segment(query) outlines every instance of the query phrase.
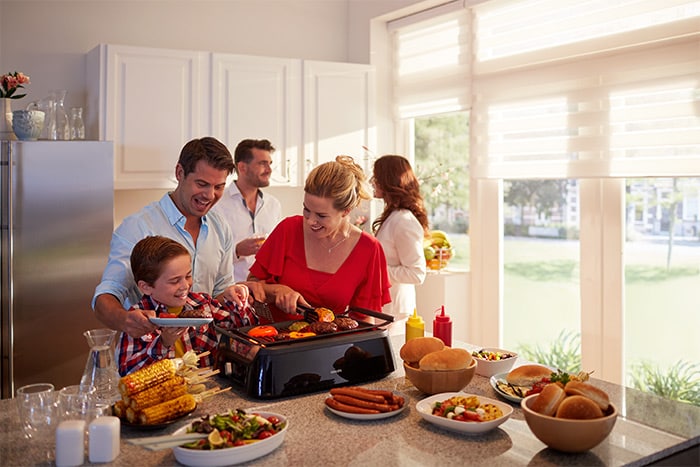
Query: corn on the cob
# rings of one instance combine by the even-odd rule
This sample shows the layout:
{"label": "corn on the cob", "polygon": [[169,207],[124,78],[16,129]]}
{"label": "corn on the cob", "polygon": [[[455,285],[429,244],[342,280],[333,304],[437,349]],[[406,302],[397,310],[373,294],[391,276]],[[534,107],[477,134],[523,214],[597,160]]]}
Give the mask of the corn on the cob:
{"label": "corn on the cob", "polygon": [[123,418],[126,416],[126,412],[127,406],[123,400],[117,400],[113,406],[113,412],[114,416],[121,418]]}
{"label": "corn on the cob", "polygon": [[139,422],[142,424],[158,424],[179,417],[188,413],[196,408],[196,399],[190,394],[185,394],[181,396],[167,401],[157,405],[146,408],[139,413]]}
{"label": "corn on the cob", "polygon": [[142,410],[151,406],[159,404],[171,399],[181,396],[187,392],[187,385],[184,378],[180,376],[175,376],[163,382],[128,397],[128,405],[133,409],[137,411]]}
{"label": "corn on the cob", "polygon": [[147,366],[121,378],[119,384],[119,390],[123,398],[135,394],[158,384],[174,376],[176,369],[175,365],[171,359],[164,359]]}
{"label": "corn on the cob", "polygon": [[127,407],[125,413],[127,421],[132,424],[137,424],[139,421],[139,417],[140,413],[135,411],[130,407]]}

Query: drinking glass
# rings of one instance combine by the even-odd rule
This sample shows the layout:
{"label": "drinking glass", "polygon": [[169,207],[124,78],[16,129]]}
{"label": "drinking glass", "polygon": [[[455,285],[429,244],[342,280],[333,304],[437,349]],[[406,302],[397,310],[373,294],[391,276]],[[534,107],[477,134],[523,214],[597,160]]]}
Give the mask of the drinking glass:
{"label": "drinking glass", "polygon": [[58,396],[59,417],[61,421],[66,420],[85,420],[86,424],[89,423],[95,409],[96,399],[95,394],[97,389],[93,386],[86,386],[77,384],[64,387],[59,391]]}
{"label": "drinking glass", "polygon": [[36,447],[43,450],[48,461],[52,458],[53,450],[54,431],[58,423],[58,413],[56,401],[56,395],[53,384],[48,383],[38,383],[21,387],[15,392],[19,411],[20,420],[25,437],[31,440]]}

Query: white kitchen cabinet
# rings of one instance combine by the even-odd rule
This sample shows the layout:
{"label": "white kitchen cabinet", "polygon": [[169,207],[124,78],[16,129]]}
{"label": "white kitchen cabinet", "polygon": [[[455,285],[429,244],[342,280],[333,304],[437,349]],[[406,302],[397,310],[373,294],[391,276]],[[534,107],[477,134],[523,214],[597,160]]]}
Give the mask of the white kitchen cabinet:
{"label": "white kitchen cabinet", "polygon": [[367,170],[369,162],[364,146],[372,150],[375,146],[376,135],[375,122],[375,101],[374,68],[369,65],[314,61],[305,60],[303,64],[304,72],[304,161],[307,171],[319,164],[333,159],[338,155],[350,155]]}
{"label": "white kitchen cabinet", "polygon": [[170,188],[174,186],[175,166],[181,149],[185,142],[210,132],[209,107],[208,53],[193,51],[161,49],[102,44],[88,53],[87,62],[89,92],[87,122],[88,132],[101,140],[113,141],[115,152],[115,189]]}
{"label": "white kitchen cabinet", "polygon": [[278,150],[273,156],[274,170],[271,184],[278,186],[302,186],[310,169],[341,154],[352,155],[367,171],[371,162],[362,147],[375,147],[374,108],[374,69],[368,65],[138,47],[103,44],[90,51],[87,58],[88,108],[86,119],[88,138],[113,141],[115,149],[115,189],[165,189],[175,187],[174,170],[182,146],[190,139],[210,135],[219,139],[233,151],[240,140],[246,138],[269,139]]}
{"label": "white kitchen cabinet", "polygon": [[269,139],[276,148],[273,158],[273,172],[271,185],[298,185],[301,174],[299,170],[299,162],[301,154],[301,60],[289,59],[213,53],[212,58],[212,112],[213,134],[228,146],[232,151],[243,138]]}

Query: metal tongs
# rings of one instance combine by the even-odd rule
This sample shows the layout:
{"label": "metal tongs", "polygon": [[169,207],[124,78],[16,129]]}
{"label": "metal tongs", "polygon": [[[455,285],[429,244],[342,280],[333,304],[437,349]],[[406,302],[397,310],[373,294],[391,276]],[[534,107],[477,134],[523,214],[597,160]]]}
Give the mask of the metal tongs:
{"label": "metal tongs", "polygon": [[[367,309],[356,307],[349,307],[341,314],[335,317],[347,317],[352,312],[360,313],[366,315],[384,320],[386,322],[394,322],[394,316]],[[316,308],[304,306],[304,305],[297,304],[297,311],[304,316],[304,320],[309,322],[319,321],[319,315]]]}

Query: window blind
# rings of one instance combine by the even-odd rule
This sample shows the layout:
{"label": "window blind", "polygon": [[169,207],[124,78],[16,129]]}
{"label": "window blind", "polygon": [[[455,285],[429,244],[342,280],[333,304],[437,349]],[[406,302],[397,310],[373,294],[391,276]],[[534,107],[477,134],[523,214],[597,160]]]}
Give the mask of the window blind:
{"label": "window blind", "polygon": [[462,0],[443,5],[414,16],[402,18],[390,23],[388,27],[391,33],[394,53],[393,74],[395,113],[399,119],[468,109],[469,105],[470,58],[471,56],[469,18],[469,11],[464,8]]}
{"label": "window blind", "polygon": [[[605,47],[594,41],[583,46],[591,35],[580,34],[581,40],[573,49],[560,42],[555,56],[550,53],[547,59],[520,62],[522,56],[489,55],[498,66],[475,67],[472,85],[473,98],[472,117],[472,173],[478,178],[563,178],[655,176],[698,176],[700,172],[700,27],[692,31],[686,26],[698,18],[694,2],[641,0],[637,1],[583,2],[589,6],[631,8],[628,17],[637,16],[651,18],[647,13],[686,3],[686,10],[673,9],[675,21],[669,20],[650,42],[648,34],[638,34],[639,30],[629,27],[619,30],[615,48]],[[503,43],[517,44],[522,28],[528,28],[533,20],[523,10],[519,29],[513,26],[515,12],[527,4],[533,9],[551,6],[553,10],[544,15],[543,34],[547,35],[547,22],[560,15],[562,9],[544,0],[509,2],[494,0],[475,7],[475,27],[473,40],[483,47],[482,38],[485,11],[491,29],[502,31]],[[519,53],[533,58],[531,47],[523,45]],[[508,14],[495,15],[498,4],[506,8]],[[494,21],[496,17],[510,19],[500,24]],[[583,31],[587,26],[584,20],[576,29]],[[553,2],[567,5],[573,11],[572,2]],[[645,14],[638,13],[642,6],[646,7]],[[683,25],[679,28],[667,27],[672,24]],[[678,11],[684,11],[691,17],[685,17]]]}

